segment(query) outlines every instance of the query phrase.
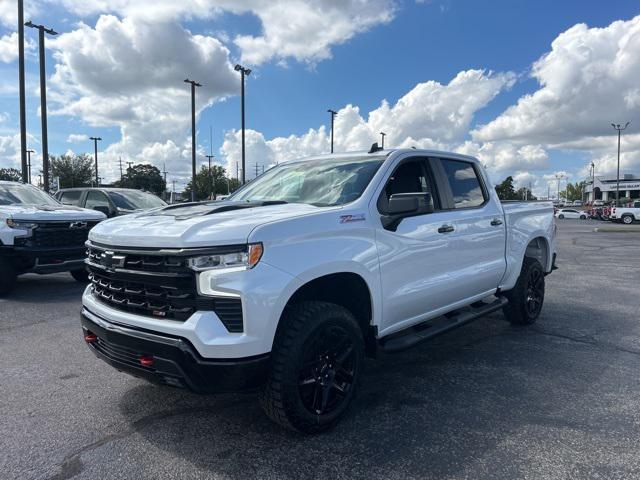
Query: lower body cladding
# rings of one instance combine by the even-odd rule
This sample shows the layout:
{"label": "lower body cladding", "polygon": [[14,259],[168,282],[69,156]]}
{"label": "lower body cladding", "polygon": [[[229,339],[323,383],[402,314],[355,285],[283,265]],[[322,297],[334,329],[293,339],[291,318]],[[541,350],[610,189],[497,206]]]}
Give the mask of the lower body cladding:
{"label": "lower body cladding", "polygon": [[138,329],[109,322],[84,309],[81,315],[81,320],[85,341],[96,356],[119,370],[155,383],[188,389],[198,393],[213,393],[236,392],[256,389],[264,383],[268,372],[269,358],[268,354],[248,358],[230,359],[204,359],[196,351],[189,341],[183,338]]}

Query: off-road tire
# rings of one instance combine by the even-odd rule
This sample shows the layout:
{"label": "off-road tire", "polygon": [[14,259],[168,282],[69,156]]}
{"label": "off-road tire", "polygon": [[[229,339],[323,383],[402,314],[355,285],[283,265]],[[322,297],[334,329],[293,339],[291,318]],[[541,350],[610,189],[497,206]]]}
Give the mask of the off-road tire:
{"label": "off-road tire", "polygon": [[69,272],[74,279],[75,280],[80,283],[88,283],[89,281],[88,277],[88,273],[85,268],[77,270],[72,270]]}
{"label": "off-road tire", "polygon": [[[260,393],[260,403],[267,416],[280,425],[288,429],[302,433],[315,433],[332,428],[347,410],[356,395],[364,363],[364,341],[362,332],[354,316],[345,308],[331,303],[316,301],[306,301],[286,308],[274,341],[268,378]],[[338,394],[339,390],[332,391],[338,403],[333,410],[322,413],[313,412],[305,403],[310,395],[303,395],[303,388],[320,388],[321,383],[303,385],[301,378],[307,376],[306,371],[319,372],[318,368],[308,370],[301,365],[305,362],[308,366],[308,356],[314,351],[313,358],[324,358],[322,354],[315,356],[315,350],[321,345],[330,345],[323,336],[335,331],[344,332],[346,340],[352,348],[349,354],[349,373],[342,367],[336,367],[335,371],[340,372],[340,378],[345,379],[350,378],[350,385],[346,389],[344,382],[339,385],[345,388],[346,394]],[[331,384],[336,385],[338,373],[333,373]],[[315,373],[310,376],[320,378],[323,374]],[[345,364],[334,361],[334,366]],[[317,402],[314,392],[313,405]],[[324,406],[324,396],[320,401]]]}
{"label": "off-road tire", "polygon": [[525,256],[520,275],[513,289],[506,292],[505,295],[509,302],[502,310],[507,320],[514,325],[530,325],[536,322],[540,314],[544,300],[544,271],[542,266],[538,260]]}
{"label": "off-road tire", "polygon": [[17,280],[17,274],[15,269],[13,265],[9,259],[0,257],[0,297],[9,294],[15,287]]}

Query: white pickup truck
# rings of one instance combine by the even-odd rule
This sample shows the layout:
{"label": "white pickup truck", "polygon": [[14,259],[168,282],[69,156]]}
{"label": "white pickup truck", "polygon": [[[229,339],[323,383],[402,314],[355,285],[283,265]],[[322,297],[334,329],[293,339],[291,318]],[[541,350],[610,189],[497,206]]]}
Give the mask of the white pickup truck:
{"label": "white pickup truck", "polygon": [[372,146],[371,152],[331,155],[280,163],[221,202],[176,205],[104,221],[89,233],[87,264],[92,282],[84,292],[81,320],[85,341],[98,357],[120,370],[157,382],[201,392],[237,391],[258,388],[265,412],[280,425],[302,432],[316,432],[332,426],[352,402],[361,376],[364,356],[399,351],[502,308],[510,323],[527,326],[537,319],[543,306],[545,277],[555,266],[555,227],[552,203],[501,203],[480,163],[472,157],[435,151],[408,149],[382,151]]}
{"label": "white pickup truck", "polygon": [[87,275],[84,264],[85,252],[84,243],[87,239],[89,230],[106,216],[98,211],[62,205],[50,196],[33,186],[16,182],[0,181],[0,296],[8,293],[15,287],[17,274],[34,273],[42,274],[69,271],[77,281],[87,282]]}
{"label": "white pickup truck", "polygon": [[631,207],[612,207],[610,216],[610,220],[616,222],[621,222],[625,224],[631,224],[635,221],[640,221],[640,201],[635,201]]}

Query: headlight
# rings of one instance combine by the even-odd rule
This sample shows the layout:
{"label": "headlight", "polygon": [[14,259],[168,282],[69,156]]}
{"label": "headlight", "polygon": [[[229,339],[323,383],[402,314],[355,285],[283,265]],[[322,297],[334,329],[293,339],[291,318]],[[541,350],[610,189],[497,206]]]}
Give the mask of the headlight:
{"label": "headlight", "polygon": [[242,250],[220,254],[214,254],[188,258],[188,266],[193,270],[198,272],[210,270],[223,269],[236,269],[240,270],[253,268],[259,261],[263,252],[263,247],[261,243],[248,244],[248,246]]}
{"label": "headlight", "polygon": [[10,218],[9,218],[7,219],[6,220],[6,224],[11,228],[27,230],[29,230],[33,229],[37,227],[37,224],[35,223],[19,221],[16,221]]}

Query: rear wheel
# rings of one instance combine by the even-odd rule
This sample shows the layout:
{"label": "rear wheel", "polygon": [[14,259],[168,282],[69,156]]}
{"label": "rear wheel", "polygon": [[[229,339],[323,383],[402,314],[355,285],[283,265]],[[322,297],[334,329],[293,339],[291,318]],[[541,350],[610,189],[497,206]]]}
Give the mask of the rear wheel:
{"label": "rear wheel", "polygon": [[562,214],[561,214],[559,215],[558,216],[559,219],[563,219],[566,217]]}
{"label": "rear wheel", "polygon": [[85,268],[80,270],[74,270],[70,271],[71,276],[78,282],[81,283],[88,283],[88,273]]}
{"label": "rear wheel", "polygon": [[520,275],[513,289],[505,293],[505,295],[509,302],[503,309],[504,315],[509,322],[515,325],[529,325],[534,323],[539,317],[544,301],[545,286],[544,273],[542,266],[538,260],[525,256]]}
{"label": "rear wheel", "polygon": [[17,274],[15,268],[10,260],[11,259],[0,257],[0,296],[6,295],[10,293],[15,287],[17,280]]}
{"label": "rear wheel", "polygon": [[586,215],[582,215],[581,214],[580,219],[584,220],[588,218],[587,217]]}
{"label": "rear wheel", "polygon": [[633,223],[634,217],[630,215],[626,215],[622,216],[622,222],[625,224],[629,224]]}
{"label": "rear wheel", "polygon": [[274,344],[270,374],[260,396],[262,406],[267,415],[277,423],[289,429],[304,433],[316,433],[332,427],[346,411],[355,396],[364,362],[364,342],[361,330],[353,315],[343,307],[326,302],[308,301],[287,308]]}

